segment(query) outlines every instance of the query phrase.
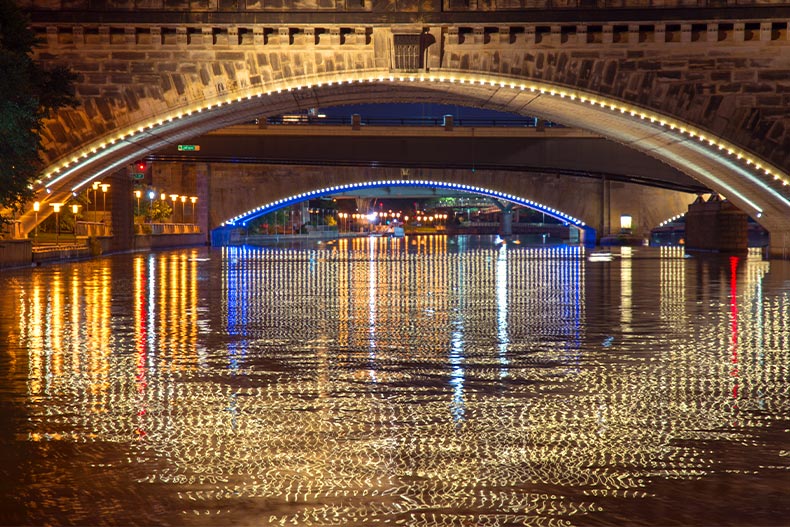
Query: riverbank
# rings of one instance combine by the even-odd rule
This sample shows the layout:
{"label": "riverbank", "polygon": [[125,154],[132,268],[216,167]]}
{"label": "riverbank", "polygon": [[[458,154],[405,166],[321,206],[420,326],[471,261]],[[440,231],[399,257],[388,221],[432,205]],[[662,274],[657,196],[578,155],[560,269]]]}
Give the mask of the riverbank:
{"label": "riverbank", "polygon": [[202,233],[168,233],[164,234],[140,234],[134,235],[129,248],[119,249],[115,248],[113,236],[89,237],[75,237],[59,242],[34,243],[30,240],[0,240],[0,270],[33,266],[50,263],[81,260],[97,257],[102,255],[206,245],[206,236]]}

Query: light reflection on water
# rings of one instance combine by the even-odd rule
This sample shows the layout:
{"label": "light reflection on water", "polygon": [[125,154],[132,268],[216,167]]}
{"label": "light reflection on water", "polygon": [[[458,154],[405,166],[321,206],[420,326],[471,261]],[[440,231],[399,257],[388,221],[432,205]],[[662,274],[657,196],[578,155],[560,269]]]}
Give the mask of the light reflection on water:
{"label": "light reflection on water", "polygon": [[674,249],[624,251],[611,262],[588,262],[582,249],[494,246],[485,240],[430,236],[404,239],[351,239],[310,247],[198,249],[124,256],[1,274],[0,326],[7,348],[1,358],[5,376],[0,398],[5,495],[0,523],[238,524],[367,525],[377,522],[414,525],[585,525],[629,522],[649,523],[783,524],[790,514],[790,459],[788,371],[790,362],[790,276],[785,265],[741,258],[685,259]]}

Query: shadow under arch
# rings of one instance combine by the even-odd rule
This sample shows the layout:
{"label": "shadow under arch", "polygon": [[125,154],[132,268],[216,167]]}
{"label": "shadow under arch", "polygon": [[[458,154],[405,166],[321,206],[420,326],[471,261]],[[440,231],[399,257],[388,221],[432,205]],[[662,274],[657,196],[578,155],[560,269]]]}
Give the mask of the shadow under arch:
{"label": "shadow under arch", "polygon": [[467,192],[508,202],[526,207],[545,214],[550,217],[580,231],[580,239],[583,244],[594,244],[596,239],[596,230],[588,225],[583,221],[558,210],[525,198],[483,187],[458,183],[426,180],[395,180],[389,179],[345,184],[326,187],[303,193],[293,195],[267,203],[226,220],[221,226],[213,230],[211,234],[212,245],[216,246],[227,245],[230,238],[230,232],[239,227],[244,227],[251,220],[282,208],[311,199],[348,191],[387,187],[410,187],[433,188]]}

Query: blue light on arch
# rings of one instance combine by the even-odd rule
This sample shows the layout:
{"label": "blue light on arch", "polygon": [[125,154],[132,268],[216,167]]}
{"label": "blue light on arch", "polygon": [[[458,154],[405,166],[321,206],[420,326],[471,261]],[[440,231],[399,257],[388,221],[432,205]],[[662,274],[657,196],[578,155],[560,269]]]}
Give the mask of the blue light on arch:
{"label": "blue light on arch", "polygon": [[464,191],[494,198],[505,200],[543,213],[567,225],[572,226],[584,232],[586,240],[590,235],[595,240],[595,230],[587,225],[583,221],[545,205],[509,194],[484,188],[478,186],[447,182],[420,180],[379,180],[333,186],[298,194],[263,205],[240,214],[224,222],[222,226],[246,226],[247,222],[255,218],[302,201],[342,192],[382,187],[420,187],[441,188],[458,191]]}

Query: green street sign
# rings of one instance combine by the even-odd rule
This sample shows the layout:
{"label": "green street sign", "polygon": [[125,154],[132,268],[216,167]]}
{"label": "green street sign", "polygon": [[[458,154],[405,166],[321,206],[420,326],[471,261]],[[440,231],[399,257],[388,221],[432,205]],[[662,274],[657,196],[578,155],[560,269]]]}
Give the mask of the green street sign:
{"label": "green street sign", "polygon": [[199,145],[188,145],[184,144],[184,145],[179,144],[177,148],[178,148],[178,151],[197,151],[201,150]]}
{"label": "green street sign", "polygon": [[145,175],[146,174],[142,173],[137,172],[132,174],[133,179],[144,179]]}

